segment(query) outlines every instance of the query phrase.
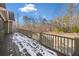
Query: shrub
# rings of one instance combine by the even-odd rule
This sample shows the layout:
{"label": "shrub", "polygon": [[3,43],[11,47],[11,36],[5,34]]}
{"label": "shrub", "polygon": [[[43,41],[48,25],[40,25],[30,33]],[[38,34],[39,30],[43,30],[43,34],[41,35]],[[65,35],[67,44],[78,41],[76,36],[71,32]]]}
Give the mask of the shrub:
{"label": "shrub", "polygon": [[62,30],[63,32],[67,32],[67,28],[63,27]]}
{"label": "shrub", "polygon": [[79,32],[79,28],[77,26],[73,26],[72,28],[72,32]]}

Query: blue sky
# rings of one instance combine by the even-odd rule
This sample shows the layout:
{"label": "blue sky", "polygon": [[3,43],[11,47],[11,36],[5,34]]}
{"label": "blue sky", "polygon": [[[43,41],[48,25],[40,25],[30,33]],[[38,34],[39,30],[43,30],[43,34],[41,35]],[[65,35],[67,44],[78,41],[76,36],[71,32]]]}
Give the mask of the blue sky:
{"label": "blue sky", "polygon": [[[55,18],[55,17],[65,15],[67,10],[67,4],[60,4],[56,3],[58,4],[54,3],[7,3],[6,6],[7,10],[11,11],[15,13],[15,16],[16,20],[20,21],[18,22],[22,22],[21,17],[22,16],[24,15],[29,16],[38,17],[40,15],[42,17],[44,17],[49,20]],[[61,13],[61,11],[62,11],[62,12]],[[19,19],[20,20],[18,20],[18,19]]]}

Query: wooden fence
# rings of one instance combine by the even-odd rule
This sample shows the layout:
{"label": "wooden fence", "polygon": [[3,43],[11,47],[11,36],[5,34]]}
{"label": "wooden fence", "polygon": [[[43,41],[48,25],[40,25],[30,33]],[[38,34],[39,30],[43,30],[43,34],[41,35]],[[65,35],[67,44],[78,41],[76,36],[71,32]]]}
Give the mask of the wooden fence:
{"label": "wooden fence", "polygon": [[42,44],[48,47],[53,50],[57,50],[56,51],[61,53],[65,55],[71,56],[74,55],[78,56],[79,54],[79,38],[78,37],[74,38],[71,38],[57,35],[50,34],[42,33],[37,33],[30,31],[24,30],[20,30],[20,32],[33,39],[36,39],[37,40]]}
{"label": "wooden fence", "polygon": [[66,55],[73,55],[74,53],[74,40],[75,39],[66,37],[55,35],[43,33],[41,35],[40,42],[45,45],[52,49],[53,49]]}

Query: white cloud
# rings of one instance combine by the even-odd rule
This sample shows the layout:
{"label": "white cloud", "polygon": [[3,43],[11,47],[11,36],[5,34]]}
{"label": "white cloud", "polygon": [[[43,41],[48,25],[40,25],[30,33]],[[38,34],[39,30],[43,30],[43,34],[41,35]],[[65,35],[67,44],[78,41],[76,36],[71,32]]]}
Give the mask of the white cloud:
{"label": "white cloud", "polygon": [[18,9],[22,12],[32,12],[37,11],[37,9],[34,4],[25,4],[25,6],[21,8]]}
{"label": "white cloud", "polygon": [[43,16],[43,18],[46,18],[46,16]]}

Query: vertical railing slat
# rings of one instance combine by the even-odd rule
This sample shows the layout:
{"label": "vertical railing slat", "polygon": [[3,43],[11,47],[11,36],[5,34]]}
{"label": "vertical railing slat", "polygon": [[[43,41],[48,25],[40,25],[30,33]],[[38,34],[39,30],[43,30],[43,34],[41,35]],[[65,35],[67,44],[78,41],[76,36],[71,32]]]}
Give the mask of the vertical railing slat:
{"label": "vertical railing slat", "polygon": [[63,38],[61,36],[61,53],[62,51],[63,45],[62,47],[63,43],[62,45],[62,40]]}
{"label": "vertical railing slat", "polygon": [[64,53],[65,55],[65,38],[63,38],[63,42],[64,40],[63,44],[64,48],[63,46]]}
{"label": "vertical railing slat", "polygon": [[69,40],[67,38],[67,55],[69,55]]}
{"label": "vertical railing slat", "polygon": [[71,54],[73,54],[73,40],[71,38]]}
{"label": "vertical railing slat", "polygon": [[55,38],[55,50],[56,48],[56,36],[54,36]]}
{"label": "vertical railing slat", "polygon": [[60,43],[59,39],[59,35],[58,38],[58,52],[59,50],[59,41]]}
{"label": "vertical railing slat", "polygon": [[55,41],[54,36],[53,34],[53,39],[54,43],[53,44],[53,48],[55,48]]}

